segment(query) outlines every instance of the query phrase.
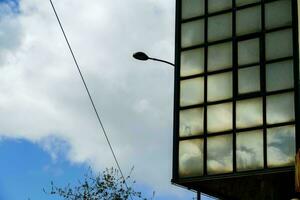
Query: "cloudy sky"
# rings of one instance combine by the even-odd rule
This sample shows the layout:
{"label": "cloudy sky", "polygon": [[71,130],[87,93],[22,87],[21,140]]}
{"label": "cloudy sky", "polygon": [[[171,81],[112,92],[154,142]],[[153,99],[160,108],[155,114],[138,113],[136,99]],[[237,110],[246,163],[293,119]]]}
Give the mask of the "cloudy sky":
{"label": "cloudy sky", "polygon": [[[48,186],[51,180],[59,184],[64,185],[75,180],[83,174],[89,165],[96,171],[101,171],[106,167],[114,166],[114,161],[94,115],[92,108],[59,28],[48,0],[0,0],[0,116],[1,120],[0,133],[0,154],[1,158],[0,187],[0,199],[18,200],[23,199],[47,199],[40,189]],[[192,199],[193,194],[170,184],[171,174],[172,139],[173,73],[173,69],[167,65],[158,63],[137,61],[132,58],[132,53],[136,51],[144,51],[153,56],[168,60],[172,62],[174,58],[174,32],[175,0],[91,0],[87,1],[71,0],[53,0],[83,72],[95,102],[124,172],[128,173],[133,165],[135,169],[132,177],[138,181],[137,187],[147,195],[156,190],[156,199]]]}

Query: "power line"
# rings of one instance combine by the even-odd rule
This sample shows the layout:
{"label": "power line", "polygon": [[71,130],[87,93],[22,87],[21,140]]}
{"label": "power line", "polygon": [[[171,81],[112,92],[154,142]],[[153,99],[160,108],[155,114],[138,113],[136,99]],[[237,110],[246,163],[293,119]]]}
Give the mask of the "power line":
{"label": "power line", "polygon": [[[65,32],[61,22],[59,18],[52,0],[49,0],[55,15],[58,23],[62,32],[71,54],[81,79],[89,98],[98,121],[100,125],[104,136],[110,149],[116,164],[118,169],[119,170],[123,180],[128,191],[129,189],[125,177],[122,171],[119,163],[108,136],[101,119],[93,100],[93,99],[90,93],[87,85],[83,75],[79,66],[76,58],[74,54],[71,46]],[[132,200],[132,198],[131,194],[129,194],[131,199]]]}

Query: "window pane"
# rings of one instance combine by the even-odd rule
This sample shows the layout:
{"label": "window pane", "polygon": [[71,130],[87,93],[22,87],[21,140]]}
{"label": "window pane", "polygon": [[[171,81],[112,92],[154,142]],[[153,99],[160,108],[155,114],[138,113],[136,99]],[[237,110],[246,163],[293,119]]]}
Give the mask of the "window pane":
{"label": "window pane", "polygon": [[270,124],[285,122],[293,121],[295,113],[294,112],[294,93],[286,93],[282,94],[269,96],[267,98],[267,123]]}
{"label": "window pane", "polygon": [[196,74],[200,74],[200,73],[204,72],[204,49],[202,48],[198,49],[196,49],[182,52],[181,55],[181,60],[180,73],[182,77]]}
{"label": "window pane", "polygon": [[196,135],[201,135],[203,132],[203,108],[197,108],[195,109],[181,110],[180,113],[180,118],[179,133],[180,137],[184,137]]}
{"label": "window pane", "polygon": [[252,99],[239,101],[237,101],[237,106],[236,110],[237,118],[236,124],[237,128],[244,128],[262,125],[263,121],[262,106],[262,99],[260,98],[256,98]]}
{"label": "window pane", "polygon": [[208,71],[214,71],[226,68],[230,68],[232,65],[232,43],[230,42],[226,43],[224,43],[216,45],[210,46],[208,48]]}
{"label": "window pane", "polygon": [[208,137],[207,142],[207,170],[208,174],[216,174],[232,172],[233,168],[232,163],[232,136],[231,134],[229,135],[225,135],[212,137]]}
{"label": "window pane", "polygon": [[267,2],[265,9],[266,9],[265,14],[266,12],[266,27],[267,29],[274,28],[287,25],[291,25],[292,23],[292,18],[291,1],[289,0],[281,0],[283,1],[279,1],[268,3]]}
{"label": "window pane", "polygon": [[182,19],[187,19],[193,17],[204,15],[204,0],[182,0]]}
{"label": "window pane", "polygon": [[293,49],[292,36],[292,32],[289,28],[289,30],[286,30],[274,32],[266,34],[266,58],[267,60],[285,57],[294,55],[293,54]]}
{"label": "window pane", "polygon": [[261,6],[255,6],[257,7],[253,7],[246,9],[244,9],[237,11],[237,17],[236,21],[237,25],[237,35],[249,34],[250,33],[259,32],[261,29]]}
{"label": "window pane", "polygon": [[203,78],[196,78],[194,79],[190,79],[182,81],[181,80],[180,91],[180,106],[185,106],[203,103],[204,97],[203,98],[204,94],[203,92],[204,90],[204,83]]}
{"label": "window pane", "polygon": [[292,88],[294,85],[294,80],[293,75],[294,77],[293,70],[293,61],[286,61],[282,62],[276,63],[266,65],[266,83],[267,91],[274,91],[283,89]]}
{"label": "window pane", "polygon": [[207,126],[208,132],[217,132],[224,131],[232,129],[232,103],[223,103],[225,104],[220,104],[209,106],[208,105],[207,116]]}
{"label": "window pane", "polygon": [[215,101],[220,100],[227,99],[232,97],[232,73],[230,72],[226,72],[228,73],[223,73],[215,75],[212,75],[208,76],[208,101]]}
{"label": "window pane", "polygon": [[294,159],[296,151],[295,148],[295,127],[293,126],[282,126],[284,127],[271,128],[267,129],[267,159],[268,167],[277,167],[290,166],[294,165]]}
{"label": "window pane", "polygon": [[240,6],[249,4],[253,3],[260,2],[260,0],[236,0],[236,6]]}
{"label": "window pane", "polygon": [[232,14],[230,13],[226,13],[228,14],[224,14],[211,17],[208,18],[208,40],[209,42],[218,40],[232,37]]}
{"label": "window pane", "polygon": [[190,140],[180,141],[179,146],[179,176],[182,177],[186,177],[199,176],[203,174],[203,140],[201,139],[193,139],[195,140]]}
{"label": "window pane", "polygon": [[237,146],[236,144],[237,152],[237,170],[240,171],[252,170],[259,169],[263,168],[264,164],[263,153],[263,131],[261,130],[257,130],[253,131],[250,131],[241,133],[237,133],[237,139],[236,137]]}
{"label": "window pane", "polygon": [[221,0],[223,1],[217,0],[209,0],[208,3],[208,12],[211,13],[219,11],[228,9],[232,8],[232,0]]}
{"label": "window pane", "polygon": [[238,72],[238,86],[239,94],[249,93],[251,92],[260,91],[260,70],[259,66],[254,66],[256,67],[251,67],[239,69]]}
{"label": "window pane", "polygon": [[238,64],[241,65],[260,62],[259,61],[259,55],[260,51],[259,44],[259,39],[252,39],[250,40],[242,41],[238,43]]}
{"label": "window pane", "polygon": [[190,46],[202,44],[204,41],[204,21],[202,20],[196,20],[198,21],[194,21],[182,24],[181,37],[181,47],[188,47]]}

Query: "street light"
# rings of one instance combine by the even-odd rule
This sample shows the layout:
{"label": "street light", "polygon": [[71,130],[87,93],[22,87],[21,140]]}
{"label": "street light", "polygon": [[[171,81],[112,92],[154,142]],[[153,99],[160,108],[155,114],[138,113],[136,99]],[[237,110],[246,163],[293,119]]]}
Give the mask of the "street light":
{"label": "street light", "polygon": [[164,60],[150,57],[143,52],[137,52],[133,54],[133,56],[135,59],[144,61],[148,60],[152,60],[165,63],[170,65],[174,67],[175,67],[175,64],[172,63]]}

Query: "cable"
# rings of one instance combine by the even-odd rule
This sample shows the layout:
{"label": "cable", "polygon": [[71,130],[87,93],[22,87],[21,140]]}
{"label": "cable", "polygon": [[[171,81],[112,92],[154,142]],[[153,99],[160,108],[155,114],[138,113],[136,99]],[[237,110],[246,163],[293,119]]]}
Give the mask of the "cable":
{"label": "cable", "polygon": [[[97,110],[92,97],[90,93],[87,85],[80,68],[73,52],[72,48],[66,35],[64,29],[60,20],[57,13],[53,3],[52,0],[49,0],[55,15],[58,23],[63,34],[73,59],[82,81],[91,103],[97,118],[102,130],[103,134],[105,137],[115,161],[115,162],[127,189],[128,191],[129,189],[129,188],[126,181],[125,176],[124,176],[122,171],[115,153],[112,146],[110,142],[107,134],[103,124]],[[131,200],[132,200],[132,197],[130,193],[129,195]]]}

